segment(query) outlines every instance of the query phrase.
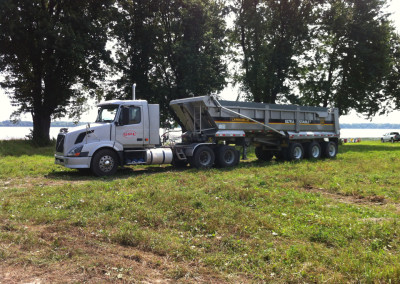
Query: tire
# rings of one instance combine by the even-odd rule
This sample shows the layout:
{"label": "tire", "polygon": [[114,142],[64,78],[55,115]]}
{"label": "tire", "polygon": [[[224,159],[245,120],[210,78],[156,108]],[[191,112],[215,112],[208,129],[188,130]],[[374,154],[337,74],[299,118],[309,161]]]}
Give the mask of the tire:
{"label": "tire", "polygon": [[323,147],[323,152],[322,152],[324,157],[332,159],[336,157],[338,150],[337,143],[330,141],[331,142],[326,142]]}
{"label": "tire", "polygon": [[93,173],[97,176],[109,176],[115,174],[118,168],[118,166],[119,162],[117,154],[112,150],[106,149],[104,149],[99,151],[93,156],[91,165],[91,169]]}
{"label": "tire", "polygon": [[289,161],[299,161],[303,159],[304,155],[304,149],[301,143],[293,143],[289,145],[289,149],[288,153],[287,158]]}
{"label": "tire", "polygon": [[220,147],[216,148],[216,164],[220,167],[222,168],[227,167],[231,167],[235,166],[239,163],[240,153],[233,147],[224,145]]}
{"label": "tire", "polygon": [[381,142],[384,143],[384,139],[382,138],[381,137]]}
{"label": "tire", "polygon": [[313,142],[309,144],[308,145],[306,151],[306,155],[308,159],[315,160],[320,158],[322,153],[322,150],[320,144],[317,142]]}
{"label": "tire", "polygon": [[258,159],[258,160],[267,161],[271,161],[272,157],[273,159],[273,154],[272,152],[267,150],[263,150],[262,147],[256,147],[255,150],[255,154]]}
{"label": "tire", "polygon": [[200,147],[196,149],[193,156],[191,160],[191,166],[200,169],[205,169],[210,168],[213,166],[215,159],[215,155],[213,151],[210,147],[206,146],[200,146]]}

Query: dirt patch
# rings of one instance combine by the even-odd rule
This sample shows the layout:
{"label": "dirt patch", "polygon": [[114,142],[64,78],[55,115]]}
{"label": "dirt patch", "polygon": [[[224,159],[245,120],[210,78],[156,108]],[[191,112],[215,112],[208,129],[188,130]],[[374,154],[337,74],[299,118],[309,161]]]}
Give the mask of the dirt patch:
{"label": "dirt patch", "polygon": [[[40,241],[41,245],[27,248],[21,245],[0,243],[0,248],[10,247],[8,257],[2,259],[0,263],[0,283],[106,283],[110,282],[129,283],[223,283],[229,282],[225,275],[221,275],[209,268],[196,261],[188,262],[177,262],[166,256],[160,256],[131,247],[122,246],[106,242],[97,236],[77,227],[63,227],[63,223],[54,225],[35,225],[25,226],[24,230],[36,236]],[[250,281],[245,279],[229,278],[229,281],[245,283]],[[46,256],[40,260],[40,255]]]}
{"label": "dirt patch", "polygon": [[35,187],[58,186],[64,185],[67,184],[78,184],[76,185],[83,184],[89,182],[88,180],[64,180],[58,179],[60,180],[49,179],[42,177],[28,177],[26,178],[17,178],[4,180],[0,180],[0,189],[16,188],[20,189],[21,188],[27,189]]}
{"label": "dirt patch", "polygon": [[326,189],[314,187],[311,185],[306,185],[302,188],[304,189],[311,192],[315,192],[327,197],[337,200],[343,203],[354,204],[378,205],[383,205],[387,204],[387,202],[383,196],[379,196],[375,195],[371,196],[351,195],[347,195],[339,193],[332,193],[327,191]]}
{"label": "dirt patch", "polygon": [[385,217],[377,218],[372,217],[370,218],[366,218],[360,219],[360,221],[376,223],[381,223],[385,222],[392,221],[395,219],[393,218],[383,218]]}

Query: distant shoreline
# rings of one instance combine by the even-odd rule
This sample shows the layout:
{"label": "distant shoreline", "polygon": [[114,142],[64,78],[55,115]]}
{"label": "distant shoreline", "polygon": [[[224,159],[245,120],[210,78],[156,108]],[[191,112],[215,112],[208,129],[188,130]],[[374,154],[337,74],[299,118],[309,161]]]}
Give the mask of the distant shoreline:
{"label": "distant shoreline", "polygon": [[[340,124],[340,128],[343,129],[399,129],[400,131],[400,124],[382,123],[379,124],[375,123],[356,123],[352,124],[346,123],[342,123],[344,124]],[[33,123],[30,121],[21,121],[16,124],[15,124],[11,121],[8,120],[0,122],[0,127],[33,127]],[[80,122],[76,124],[72,122],[62,121],[51,122],[51,127],[71,127],[83,125],[87,124],[87,122]]]}
{"label": "distant shoreline", "polygon": [[[13,123],[12,121],[7,120],[5,121],[0,122],[0,127],[33,127],[33,123],[30,121],[21,121],[17,123]],[[80,122],[76,124],[72,122],[64,121],[58,121],[54,122],[51,122],[51,127],[73,127],[87,124],[87,122]]]}

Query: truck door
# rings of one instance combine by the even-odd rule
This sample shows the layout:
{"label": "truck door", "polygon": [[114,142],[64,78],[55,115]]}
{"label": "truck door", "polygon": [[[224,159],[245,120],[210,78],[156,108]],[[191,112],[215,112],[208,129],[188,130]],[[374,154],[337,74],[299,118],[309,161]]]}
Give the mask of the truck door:
{"label": "truck door", "polygon": [[144,141],[144,126],[143,111],[142,106],[122,106],[121,109],[120,114],[116,128],[115,140],[120,143],[125,147],[123,148],[132,147],[143,147]]}

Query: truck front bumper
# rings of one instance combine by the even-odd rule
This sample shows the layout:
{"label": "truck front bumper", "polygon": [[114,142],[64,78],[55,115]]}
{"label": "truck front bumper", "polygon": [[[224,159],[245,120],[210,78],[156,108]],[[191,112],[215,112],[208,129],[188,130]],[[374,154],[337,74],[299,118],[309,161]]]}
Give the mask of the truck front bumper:
{"label": "truck front bumper", "polygon": [[91,158],[92,157],[67,157],[59,155],[55,155],[55,164],[64,166],[68,168],[72,168],[76,169],[81,168],[90,168]]}

